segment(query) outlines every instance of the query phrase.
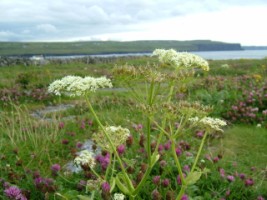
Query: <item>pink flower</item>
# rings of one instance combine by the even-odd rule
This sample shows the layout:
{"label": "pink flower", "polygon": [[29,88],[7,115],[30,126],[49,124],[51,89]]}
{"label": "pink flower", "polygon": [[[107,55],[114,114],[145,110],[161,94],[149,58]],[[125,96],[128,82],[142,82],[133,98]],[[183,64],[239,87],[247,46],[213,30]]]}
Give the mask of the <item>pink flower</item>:
{"label": "pink flower", "polygon": [[108,182],[104,182],[101,186],[103,192],[105,193],[109,193],[111,188],[110,187],[109,183]]}
{"label": "pink flower", "polygon": [[52,174],[53,175],[57,175],[57,174],[60,170],[61,168],[59,164],[55,164],[51,166]]}
{"label": "pink flower", "polygon": [[164,144],[164,148],[165,150],[169,150],[171,146],[171,141],[168,141],[168,142]]}
{"label": "pink flower", "polygon": [[186,172],[190,172],[190,168],[189,165],[185,165],[183,168],[184,171]]}
{"label": "pink flower", "polygon": [[257,199],[258,200],[265,200],[262,196],[258,196]]}
{"label": "pink flower", "polygon": [[235,180],[234,176],[230,175],[229,176],[228,174],[227,179],[229,182],[233,182]]}
{"label": "pink flower", "polygon": [[155,185],[159,185],[160,181],[160,176],[154,176],[152,181]]}
{"label": "pink flower", "polygon": [[225,170],[222,168],[219,169],[220,175],[223,179],[225,176]]}
{"label": "pink flower", "polygon": [[182,149],[178,147],[177,149],[176,147],[176,155],[179,156],[182,154]]}
{"label": "pink flower", "polygon": [[118,155],[122,155],[125,151],[125,146],[122,144],[117,147],[117,152],[120,154]]}
{"label": "pink flower", "polygon": [[252,178],[248,178],[250,179],[245,180],[245,186],[250,186],[254,185],[254,180]]}
{"label": "pink flower", "polygon": [[245,178],[245,174],[241,173],[239,175],[240,179],[244,180]]}
{"label": "pink flower", "polygon": [[[181,185],[182,183],[180,175],[177,176],[177,181],[178,185]],[[186,176],[186,174],[184,172],[183,175],[184,179]]]}
{"label": "pink flower", "polygon": [[59,126],[58,124],[59,129],[63,129],[65,125],[64,122],[59,122]]}
{"label": "pink flower", "polygon": [[185,194],[181,197],[181,200],[189,200],[188,196]]}
{"label": "pink flower", "polygon": [[165,179],[161,181],[163,182],[161,183],[163,187],[168,187],[170,183],[170,180],[169,179]]}

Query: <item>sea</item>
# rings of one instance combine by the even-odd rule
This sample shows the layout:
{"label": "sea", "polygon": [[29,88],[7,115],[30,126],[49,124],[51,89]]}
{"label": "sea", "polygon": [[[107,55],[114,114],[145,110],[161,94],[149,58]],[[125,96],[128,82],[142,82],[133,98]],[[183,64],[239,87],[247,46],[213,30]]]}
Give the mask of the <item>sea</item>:
{"label": "sea", "polygon": [[[204,58],[204,59],[213,60],[219,60],[240,59],[260,59],[267,58],[267,50],[240,50],[236,51],[199,51],[189,52],[198,55]],[[151,53],[114,53],[110,54],[103,54],[83,55],[70,55],[50,56],[45,56],[46,59],[66,59],[81,58],[90,56],[91,57],[114,57],[135,56],[150,56],[153,54]]]}

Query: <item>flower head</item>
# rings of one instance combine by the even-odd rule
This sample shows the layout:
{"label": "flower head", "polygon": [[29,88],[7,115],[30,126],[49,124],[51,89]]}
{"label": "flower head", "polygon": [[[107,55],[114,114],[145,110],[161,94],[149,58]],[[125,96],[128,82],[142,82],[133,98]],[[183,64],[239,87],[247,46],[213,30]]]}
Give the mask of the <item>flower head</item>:
{"label": "flower head", "polygon": [[169,65],[175,67],[176,69],[187,68],[185,69],[192,68],[200,68],[206,71],[209,71],[209,67],[208,62],[199,56],[190,53],[184,52],[180,53],[175,51],[174,49],[167,50],[161,49],[156,49],[153,53],[152,55],[154,56],[158,56],[160,62],[165,65]]}
{"label": "flower head", "polygon": [[220,128],[223,126],[226,126],[227,125],[226,122],[217,118],[205,117],[201,119],[197,118],[199,117],[193,117],[195,118],[191,118],[188,120],[194,123],[198,124],[203,127],[217,131],[223,132],[224,131]]}
{"label": "flower head", "polygon": [[107,88],[105,87],[111,88],[112,84],[110,80],[105,77],[102,77],[96,78],[88,76],[83,78],[78,76],[66,76],[59,80],[57,80],[51,83],[48,88],[48,92],[60,96],[63,94],[73,97],[76,96],[80,96],[84,95],[89,92],[95,92],[97,89],[102,88]]}
{"label": "flower head", "polygon": [[82,150],[84,151],[81,151],[79,156],[78,156],[74,159],[74,163],[77,165],[87,165],[91,168],[94,168],[95,164],[96,164],[95,159],[93,156],[92,152],[91,152],[87,150]]}
{"label": "flower head", "polygon": [[24,196],[19,188],[15,186],[10,186],[10,187],[4,190],[4,194],[10,199],[22,200],[26,200],[28,199]]}
{"label": "flower head", "polygon": [[114,199],[115,200],[124,200],[125,197],[126,196],[120,193],[115,193],[113,197]]}
{"label": "flower head", "polygon": [[106,136],[106,134],[109,136],[113,144],[116,148],[121,145],[124,144],[130,135],[130,131],[126,128],[122,128],[121,126],[115,127],[117,126],[107,126],[109,127],[104,127],[104,131],[101,131],[96,134],[93,135],[93,140],[95,140],[97,144],[103,148],[104,149],[110,152],[113,152],[113,149],[112,149],[108,139]]}

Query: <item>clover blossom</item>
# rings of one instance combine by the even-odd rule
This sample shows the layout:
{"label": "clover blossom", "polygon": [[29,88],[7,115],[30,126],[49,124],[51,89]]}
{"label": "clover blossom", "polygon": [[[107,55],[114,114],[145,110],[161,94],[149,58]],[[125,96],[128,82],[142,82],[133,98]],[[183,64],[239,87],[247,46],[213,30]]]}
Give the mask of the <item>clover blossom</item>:
{"label": "clover blossom", "polygon": [[208,62],[199,56],[197,56],[197,55],[185,52],[180,52],[182,53],[177,52],[173,49],[167,50],[161,49],[157,49],[153,51],[152,56],[158,56],[160,62],[163,64],[169,65],[174,67],[178,69],[181,68],[200,68],[204,70],[205,71],[209,71],[209,67]]}
{"label": "clover blossom", "polygon": [[201,119],[197,118],[199,117],[195,117],[193,118],[189,118],[189,122],[190,121],[206,128],[207,128],[217,131],[223,132],[224,131],[220,128],[223,126],[226,126],[227,125],[226,122],[217,118],[205,117]]}
{"label": "clover blossom", "polygon": [[93,156],[93,153],[87,150],[84,150],[80,152],[79,156],[78,156],[74,159],[74,163],[77,165],[88,165],[92,170],[96,164],[95,159]]}
{"label": "clover blossom", "polygon": [[114,199],[115,200],[124,200],[125,196],[124,194],[119,193],[115,193],[113,197]]}
{"label": "clover blossom", "polygon": [[95,140],[97,144],[103,148],[104,149],[110,151],[108,152],[113,152],[113,149],[112,149],[107,137],[106,138],[105,132],[109,137],[113,144],[116,148],[122,144],[124,144],[130,135],[130,131],[126,128],[122,128],[121,126],[115,127],[117,126],[107,126],[109,127],[104,127],[105,133],[103,131],[100,131],[98,134],[94,134],[93,136],[93,140]]}
{"label": "clover blossom", "polygon": [[105,77],[102,77],[96,78],[88,76],[83,78],[78,76],[66,76],[59,80],[57,80],[53,82],[49,85],[48,90],[49,93],[53,93],[58,96],[60,96],[63,94],[71,97],[80,96],[87,94],[89,92],[95,92],[97,89],[102,88],[107,88],[105,87],[111,88],[112,84],[110,80]]}

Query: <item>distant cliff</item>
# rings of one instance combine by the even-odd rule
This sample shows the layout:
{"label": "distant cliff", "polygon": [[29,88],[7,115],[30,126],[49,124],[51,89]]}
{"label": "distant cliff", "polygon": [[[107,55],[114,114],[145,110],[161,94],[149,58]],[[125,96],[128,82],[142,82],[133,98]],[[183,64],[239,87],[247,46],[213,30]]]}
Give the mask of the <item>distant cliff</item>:
{"label": "distant cliff", "polygon": [[0,42],[0,55],[61,55],[96,54],[121,53],[151,52],[155,49],[159,48],[168,49],[172,48],[178,51],[214,51],[237,50],[242,50],[241,45],[236,43],[228,43],[218,42],[207,40],[182,41],[170,40],[147,40],[145,41],[130,41],[126,42],[112,41],[94,41],[72,42]]}

